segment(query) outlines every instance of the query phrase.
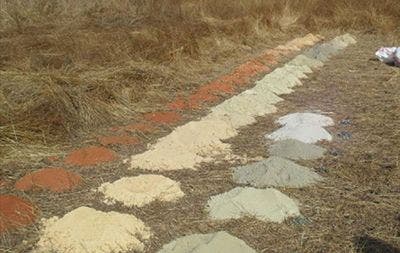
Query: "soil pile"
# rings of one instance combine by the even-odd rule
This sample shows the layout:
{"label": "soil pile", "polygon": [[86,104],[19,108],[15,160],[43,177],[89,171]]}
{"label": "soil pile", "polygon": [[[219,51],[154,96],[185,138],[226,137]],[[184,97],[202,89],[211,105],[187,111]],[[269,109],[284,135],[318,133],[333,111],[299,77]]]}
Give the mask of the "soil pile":
{"label": "soil pile", "polygon": [[159,175],[142,175],[135,177],[124,177],[112,183],[103,183],[98,189],[98,191],[103,193],[105,197],[105,203],[110,204],[114,204],[116,201],[121,202],[126,206],[130,207],[134,206],[141,207],[156,200],[163,201],[174,201],[184,196],[184,194],[180,188],[180,184],[166,177]]}
{"label": "soil pile", "polygon": [[196,234],[183,237],[179,238],[164,246],[158,253],[185,253],[189,252],[194,253],[207,253],[211,252],[226,253],[255,253],[256,251],[251,248],[243,241],[223,231],[211,234]]}
{"label": "soil pile", "polygon": [[265,221],[281,223],[288,217],[299,216],[300,212],[298,207],[294,201],[279,191],[271,188],[267,189],[261,189],[237,187],[231,191],[214,196],[212,196],[208,202],[208,209],[210,217],[217,220],[226,219],[237,219],[246,216],[255,216],[255,218]]}
{"label": "soil pile", "polygon": [[330,118],[322,115],[311,113],[293,113],[280,118],[277,122],[284,126],[271,134],[268,134],[264,137],[277,141],[291,139],[297,140],[306,143],[315,143],[321,140],[332,140],[332,137],[328,131],[323,128],[325,126],[330,126],[334,124],[333,120]]}
{"label": "soil pile", "polygon": [[131,157],[131,168],[139,167],[148,170],[167,170],[194,169],[196,165],[202,162],[208,162],[212,161],[214,155],[231,156],[230,151],[230,145],[222,142],[221,140],[236,136],[236,131],[233,127],[223,120],[220,119],[216,120],[207,119],[203,120],[190,122],[183,126],[177,128],[169,135],[161,139],[147,152]]}
{"label": "soil pile", "polygon": [[48,219],[44,222],[44,226],[41,238],[38,243],[37,248],[34,252],[39,253],[57,252],[64,253],[70,252],[79,253],[94,253],[106,251],[111,252],[144,251],[144,246],[143,241],[148,240],[151,235],[149,228],[140,220],[133,215],[123,214],[115,212],[103,212],[87,207],[80,207],[68,213],[62,218],[55,217]]}
{"label": "soil pile", "polygon": [[296,187],[298,188],[308,186],[322,180],[323,178],[309,168],[299,165],[289,160],[278,157],[269,157],[271,158],[252,164],[236,168],[233,171],[233,178],[235,182],[242,184],[249,184],[255,187],[266,187],[270,186],[279,187]]}
{"label": "soil pile", "polygon": [[311,144],[308,144],[297,140],[289,139],[274,143],[269,149],[270,155],[275,156],[286,158],[294,160],[311,160],[315,159],[322,158],[327,149]]}

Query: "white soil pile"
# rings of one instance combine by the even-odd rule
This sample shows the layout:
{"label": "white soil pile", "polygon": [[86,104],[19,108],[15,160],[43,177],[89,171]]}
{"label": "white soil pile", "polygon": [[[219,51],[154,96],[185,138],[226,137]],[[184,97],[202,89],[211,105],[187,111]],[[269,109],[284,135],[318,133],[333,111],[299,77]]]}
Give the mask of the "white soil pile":
{"label": "white soil pile", "polygon": [[207,209],[211,218],[216,220],[233,219],[237,219],[246,216],[253,216],[261,221],[282,223],[286,218],[291,217],[299,216],[300,212],[298,207],[294,201],[276,189],[259,189],[238,187],[230,191],[219,195],[213,196],[209,199]]}
{"label": "white soil pile", "polygon": [[63,218],[54,217],[44,221],[44,226],[37,247],[33,252],[40,253],[56,252],[61,253],[96,253],[100,252],[107,253],[125,252],[129,251],[142,252],[145,246],[143,242],[149,239],[151,235],[150,229],[140,220],[133,215],[123,214],[115,212],[103,212],[87,207],[80,207],[68,213]]}
{"label": "white soil pile", "polygon": [[227,233],[227,232],[222,231],[217,233],[207,234],[197,234],[186,236],[179,238],[164,246],[158,253],[210,253],[214,252],[221,253],[256,253],[256,251],[250,247],[243,241]]}
{"label": "white soil pile", "polygon": [[299,125],[304,125],[302,124],[309,125],[323,127],[328,126],[332,126],[334,125],[334,121],[329,117],[323,115],[312,113],[294,113],[282,117],[278,119],[277,123],[281,124],[282,125],[288,125],[292,126]]}
{"label": "white soil pile", "polygon": [[[282,100],[278,95],[293,92],[293,87],[302,85],[301,78],[307,78],[306,73],[311,73],[313,69],[322,66],[323,62],[312,56],[300,55],[284,66],[275,70],[256,83],[255,87],[225,101],[219,105],[211,109],[211,113],[199,121],[192,122],[177,128],[169,135],[158,140],[147,152],[131,157],[131,169],[139,168],[147,170],[160,171],[187,169],[196,169],[201,162],[212,162],[216,160],[236,160],[241,158],[233,155],[229,144],[222,141],[235,136],[239,128],[256,122],[256,117],[276,112],[276,104]],[[298,129],[291,126],[286,126],[282,133],[277,133],[273,138],[277,140],[292,138],[307,142],[332,138],[326,130],[320,127],[310,127],[303,129],[303,133],[297,134]],[[312,45],[320,39],[310,34],[293,42],[287,43],[285,47],[295,51],[298,44]],[[348,36],[336,38],[332,43],[347,44]],[[302,140],[301,136],[316,136],[317,138]]]}
{"label": "white soil pile", "polygon": [[113,204],[117,202],[122,202],[125,206],[130,207],[134,206],[141,207],[156,200],[161,201],[174,201],[184,196],[179,183],[166,177],[159,175],[142,175],[135,177],[124,177],[112,183],[103,183],[98,189],[98,191],[103,193],[105,197],[105,204]]}
{"label": "white soil pile", "polygon": [[291,139],[279,141],[270,146],[269,151],[270,156],[276,156],[290,159],[295,160],[311,160],[318,159],[323,157],[326,149],[312,144],[308,144],[297,140]]}
{"label": "white soil pile", "polygon": [[264,137],[277,141],[292,139],[300,141],[306,143],[315,143],[321,140],[325,140],[332,141],[332,135],[322,127],[326,126],[330,126],[334,124],[333,120],[327,116],[311,113],[293,113],[280,118],[277,122],[284,126],[271,134],[268,134]]}
{"label": "white soil pile", "polygon": [[297,188],[309,186],[323,180],[322,177],[311,169],[297,164],[284,158],[278,157],[270,157],[268,159],[255,163],[233,169],[233,179],[236,183],[243,184],[248,184],[252,186],[262,188],[270,186],[279,187],[288,187]]}

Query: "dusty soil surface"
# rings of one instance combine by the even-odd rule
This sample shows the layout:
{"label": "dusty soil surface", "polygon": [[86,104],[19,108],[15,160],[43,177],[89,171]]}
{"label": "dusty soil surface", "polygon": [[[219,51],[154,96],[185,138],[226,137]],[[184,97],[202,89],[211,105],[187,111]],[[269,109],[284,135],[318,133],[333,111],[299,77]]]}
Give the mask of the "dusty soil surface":
{"label": "dusty soil surface", "polygon": [[[280,127],[274,121],[287,113],[318,110],[330,113],[337,125],[328,129],[334,136],[334,141],[321,145],[329,150],[325,158],[311,162],[304,162],[300,164],[313,167],[325,178],[324,182],[312,187],[300,189],[278,189],[298,201],[306,222],[302,225],[292,219],[282,224],[265,223],[252,218],[247,218],[222,222],[210,221],[205,210],[206,202],[210,196],[229,191],[237,185],[232,180],[230,164],[205,165],[197,171],[188,170],[158,173],[180,182],[186,196],[176,203],[153,203],[142,208],[127,208],[121,205],[109,206],[102,203],[100,196],[90,191],[104,182],[117,180],[123,176],[131,176],[149,173],[144,171],[128,171],[125,164],[117,162],[96,169],[86,168],[74,168],[86,181],[79,191],[57,195],[44,192],[38,192],[25,197],[38,205],[42,217],[61,216],[74,209],[84,205],[104,211],[115,211],[132,214],[150,226],[154,234],[145,252],[155,252],[165,244],[178,237],[195,233],[210,233],[223,230],[243,240],[250,246],[259,252],[374,252],[361,249],[358,245],[372,243],[380,247],[377,252],[398,252],[393,248],[400,247],[400,183],[399,159],[400,149],[400,86],[400,70],[370,60],[376,48],[390,42],[371,35],[359,35],[357,44],[346,49],[303,82],[304,86],[297,88],[295,93],[284,96],[284,101],[278,105],[279,112],[259,119],[258,123],[242,129],[239,136],[230,140],[237,154],[246,154],[250,157],[268,157],[267,144],[264,135],[273,131]],[[28,252],[38,239],[37,228],[32,227],[25,230],[3,236],[0,242],[0,252]],[[343,140],[337,135],[343,131],[351,132],[351,139]],[[10,188],[0,188],[0,193],[11,192],[17,195],[22,194]],[[166,133],[167,129],[148,137],[151,140]],[[145,150],[143,145],[128,151],[134,153]],[[349,119],[351,124],[338,124],[343,119]]]}

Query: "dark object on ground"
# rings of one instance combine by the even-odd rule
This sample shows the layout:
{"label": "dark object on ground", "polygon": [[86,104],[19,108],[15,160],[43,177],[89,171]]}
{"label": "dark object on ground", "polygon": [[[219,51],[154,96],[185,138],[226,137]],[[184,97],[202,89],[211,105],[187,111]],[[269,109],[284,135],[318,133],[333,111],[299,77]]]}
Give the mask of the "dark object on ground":
{"label": "dark object on ground", "polygon": [[351,139],[352,135],[351,133],[346,131],[341,131],[343,132],[338,133],[338,137],[344,140],[348,140]]}
{"label": "dark object on ground", "polygon": [[324,166],[321,166],[316,168],[316,172],[324,174],[329,173],[329,169],[328,168]]}
{"label": "dark object on ground", "polygon": [[339,124],[342,125],[351,125],[352,123],[353,122],[349,119],[344,119],[340,121]]}
{"label": "dark object on ground", "polygon": [[342,154],[342,151],[338,150],[340,149],[332,148],[329,152],[330,155],[334,156],[338,156]]}
{"label": "dark object on ground", "polygon": [[366,235],[359,237],[355,238],[354,242],[357,252],[364,253],[400,253],[400,249],[396,248],[381,240],[373,238],[367,235]]}

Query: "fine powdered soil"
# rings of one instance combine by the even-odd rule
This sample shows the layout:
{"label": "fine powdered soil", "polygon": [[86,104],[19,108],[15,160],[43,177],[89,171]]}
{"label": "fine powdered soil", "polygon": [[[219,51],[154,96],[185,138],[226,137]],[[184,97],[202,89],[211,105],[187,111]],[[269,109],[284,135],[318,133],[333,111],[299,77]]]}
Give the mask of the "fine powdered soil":
{"label": "fine powdered soil", "polygon": [[318,126],[322,127],[329,126],[335,125],[334,124],[333,120],[329,117],[322,115],[314,113],[309,113],[305,112],[307,113],[295,113],[284,116],[280,118],[277,122],[278,123],[282,125],[287,125],[291,126],[307,124],[306,125]]}
{"label": "fine powdered soil", "polygon": [[37,253],[46,253],[50,252],[67,253],[73,252],[78,253],[118,252],[125,252],[129,250],[141,253],[144,249],[144,242],[150,238],[151,234],[150,230],[142,221],[131,215],[114,212],[103,212],[87,207],[80,207],[68,213],[62,218],[55,217],[45,220],[43,226],[42,235],[37,245],[38,247],[32,252]]}
{"label": "fine powdered soil", "polygon": [[289,187],[298,188],[308,186],[322,180],[322,177],[309,168],[301,166],[287,159],[279,157],[269,157],[271,158],[252,164],[236,168],[233,171],[233,177],[234,181],[240,184],[249,184],[255,187],[266,187],[270,186],[279,187]]}
{"label": "fine powdered soil", "polygon": [[294,160],[311,160],[318,159],[323,157],[326,149],[312,144],[308,144],[297,140],[291,139],[279,141],[270,146],[269,151],[269,155],[276,156],[286,158]]}
{"label": "fine powdered soil", "polygon": [[122,202],[125,206],[130,207],[134,206],[141,207],[156,200],[163,201],[174,201],[184,196],[184,194],[180,188],[180,184],[166,177],[159,175],[142,175],[135,177],[124,177],[112,183],[104,183],[97,189],[105,195],[105,203],[109,204],[113,204],[117,201]]}
{"label": "fine powdered soil", "polygon": [[250,247],[243,241],[231,235],[224,231],[210,234],[196,234],[183,237],[179,238],[164,246],[158,253],[208,253],[212,252],[225,253],[256,253],[256,251]]}
{"label": "fine powdered soil", "polygon": [[249,187],[244,188],[242,187],[237,187],[231,191],[211,197],[207,204],[207,208],[209,212],[209,216],[213,219],[217,220],[236,219],[247,216],[253,216],[260,220],[268,222],[275,222],[279,223],[283,222],[286,218],[291,217],[299,216],[300,212],[298,207],[294,201],[279,191],[271,188],[267,189],[257,189]]}
{"label": "fine powdered soil", "polygon": [[271,139],[276,141],[292,139],[301,141],[305,143],[315,143],[321,140],[326,140],[331,141],[332,137],[328,131],[323,128],[325,126],[331,126],[335,124],[332,119],[326,116],[321,115],[312,113],[293,113],[280,118],[280,119],[276,122],[284,126],[271,134],[265,135],[265,138]]}
{"label": "fine powdered soil", "polygon": [[231,138],[237,134],[236,130],[222,119],[214,120],[209,120],[193,121],[175,129],[171,134],[158,140],[158,142],[148,151],[142,154],[136,155],[131,158],[131,168],[138,168],[155,171],[159,170],[162,171],[185,169],[194,169],[196,165],[202,162],[208,162],[212,161],[213,154],[226,155],[230,155],[230,145],[222,142],[221,139]]}
{"label": "fine powdered soil", "polygon": [[347,34],[346,34],[338,38],[336,38],[329,42],[324,44],[319,45],[313,48],[312,48],[305,53],[305,55],[311,58],[314,58],[322,61],[326,61],[327,60],[339,50],[345,48],[348,44],[352,44],[356,43],[356,41],[351,35]]}
{"label": "fine powdered soil", "polygon": [[301,124],[292,126],[287,125],[277,130],[271,134],[267,134],[265,137],[272,140],[277,141],[283,140],[292,139],[298,140],[307,143],[315,143],[319,141],[325,140],[330,141],[332,140],[332,136],[328,131],[321,127],[317,126],[312,126],[305,124]]}
{"label": "fine powdered soil", "polygon": [[[305,55],[294,60],[268,74],[264,79],[259,82],[251,89],[227,100],[211,109],[211,113],[197,122],[192,122],[177,128],[169,135],[161,139],[146,152],[131,157],[131,168],[137,168],[162,171],[168,170],[195,169],[201,162],[211,162],[217,157],[221,160],[231,160],[237,158],[232,155],[230,145],[223,143],[223,140],[236,136],[239,128],[256,122],[256,117],[276,112],[275,104],[284,100],[277,95],[293,92],[292,87],[302,85],[301,78],[307,78],[306,74],[311,73],[313,68],[321,66],[322,62],[312,57],[307,60]],[[287,124],[276,136],[272,135],[271,138],[278,140],[292,138],[301,140],[308,143],[331,138],[330,134],[321,126],[331,125],[326,123],[327,117],[309,114],[294,115],[293,120],[297,121],[296,125]],[[331,52],[335,52],[351,43],[346,41],[349,37],[342,36],[330,43],[338,46]],[[298,126],[299,120],[304,120],[313,124],[304,124]],[[315,126],[314,119],[323,121],[322,125]],[[309,44],[314,42],[308,38],[302,38]],[[296,46],[288,46],[287,50],[296,50]]]}

